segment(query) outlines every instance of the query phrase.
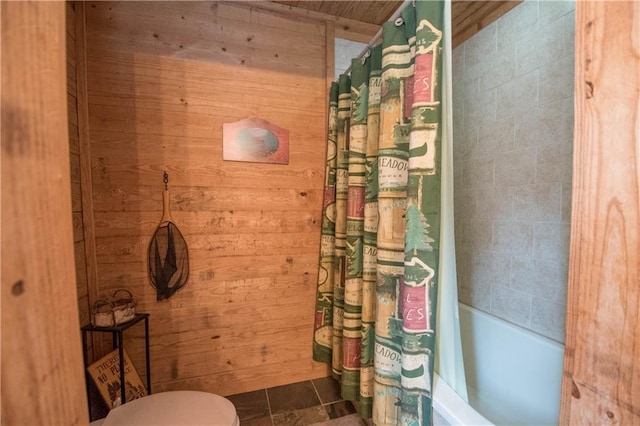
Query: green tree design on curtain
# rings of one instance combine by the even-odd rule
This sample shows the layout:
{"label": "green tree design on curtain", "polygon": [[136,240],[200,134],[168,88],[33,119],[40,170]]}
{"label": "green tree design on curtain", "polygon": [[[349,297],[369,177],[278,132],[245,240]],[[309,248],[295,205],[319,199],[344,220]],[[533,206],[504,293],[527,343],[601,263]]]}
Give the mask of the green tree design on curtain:
{"label": "green tree design on curtain", "polygon": [[437,78],[442,75],[442,46],[443,4],[436,2],[416,2],[416,51],[413,84],[412,126],[410,138],[409,176],[408,191],[408,209],[421,225],[417,226],[413,222],[407,230],[407,244],[405,252],[405,277],[402,290],[403,322],[403,337],[401,422],[406,425],[423,425],[431,422],[433,371],[435,348],[435,332],[440,235],[440,213],[441,97],[441,83]]}
{"label": "green tree design on curtain", "polygon": [[[346,104],[349,76],[340,76],[337,120],[336,188],[326,185],[327,192],[335,191],[335,259],[333,263],[333,333],[321,332],[328,317],[325,303],[331,299],[324,277],[329,274],[328,257],[321,255],[314,349],[314,360],[329,362],[327,343],[331,340],[334,378],[342,376],[342,394],[345,399],[359,400],[363,417],[372,417],[374,425],[431,425],[432,397],[440,231],[440,191],[441,99],[443,2],[418,1],[403,11],[401,20],[384,24],[382,45],[372,48],[364,63],[360,58],[353,61],[350,87],[351,111]],[[323,225],[323,241],[333,241]],[[333,200],[330,194],[325,196],[325,211],[328,199]]]}

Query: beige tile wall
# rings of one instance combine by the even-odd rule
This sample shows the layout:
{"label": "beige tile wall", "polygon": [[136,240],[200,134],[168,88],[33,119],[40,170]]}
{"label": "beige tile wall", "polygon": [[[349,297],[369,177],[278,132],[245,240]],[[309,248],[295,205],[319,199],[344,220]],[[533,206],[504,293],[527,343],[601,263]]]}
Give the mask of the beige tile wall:
{"label": "beige tile wall", "polygon": [[541,1],[527,0],[453,51],[455,197],[456,237],[458,259],[459,297],[462,302],[560,342],[564,342],[564,332],[571,201],[572,144],[573,130],[574,1]]}

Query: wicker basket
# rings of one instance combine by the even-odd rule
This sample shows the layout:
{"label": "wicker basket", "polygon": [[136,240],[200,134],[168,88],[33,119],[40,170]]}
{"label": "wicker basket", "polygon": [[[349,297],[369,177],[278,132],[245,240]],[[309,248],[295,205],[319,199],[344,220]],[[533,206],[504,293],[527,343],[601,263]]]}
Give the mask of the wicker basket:
{"label": "wicker basket", "polygon": [[113,293],[112,298],[114,322],[117,325],[130,321],[135,317],[135,307],[136,303],[130,291],[123,289],[118,289]]}
{"label": "wicker basket", "polygon": [[119,289],[114,292],[110,298],[101,299],[95,302],[92,309],[92,324],[97,327],[110,327],[128,322],[135,317],[135,307],[136,303],[130,291],[123,289]]}
{"label": "wicker basket", "polygon": [[92,311],[92,324],[97,327],[109,327],[114,326],[115,322],[114,320],[113,305],[111,302],[105,299],[100,299],[93,304]]}

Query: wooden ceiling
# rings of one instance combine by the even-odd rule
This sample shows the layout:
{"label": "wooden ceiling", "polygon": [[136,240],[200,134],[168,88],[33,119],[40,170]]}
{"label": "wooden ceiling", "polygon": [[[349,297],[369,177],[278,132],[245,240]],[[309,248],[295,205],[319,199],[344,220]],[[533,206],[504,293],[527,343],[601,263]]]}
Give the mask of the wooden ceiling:
{"label": "wooden ceiling", "polygon": [[[403,0],[373,1],[306,1],[272,0],[275,2],[298,8],[368,23],[380,26],[389,19],[402,4]],[[453,0],[452,7],[452,40],[454,48],[519,4],[523,0],[502,1],[498,0],[481,1]]]}

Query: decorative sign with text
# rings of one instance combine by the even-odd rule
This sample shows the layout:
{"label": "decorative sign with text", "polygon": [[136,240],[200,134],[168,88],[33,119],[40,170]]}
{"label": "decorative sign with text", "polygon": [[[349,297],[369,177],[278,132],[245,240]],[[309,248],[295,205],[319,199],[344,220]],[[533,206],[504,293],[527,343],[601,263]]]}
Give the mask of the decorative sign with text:
{"label": "decorative sign with text", "polygon": [[[102,397],[110,409],[121,404],[121,399],[120,365],[118,351],[117,349],[86,368],[93,380],[99,390]],[[126,401],[130,401],[145,396],[147,393],[141,379],[127,354],[123,348],[124,360],[124,370]]]}

